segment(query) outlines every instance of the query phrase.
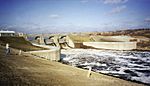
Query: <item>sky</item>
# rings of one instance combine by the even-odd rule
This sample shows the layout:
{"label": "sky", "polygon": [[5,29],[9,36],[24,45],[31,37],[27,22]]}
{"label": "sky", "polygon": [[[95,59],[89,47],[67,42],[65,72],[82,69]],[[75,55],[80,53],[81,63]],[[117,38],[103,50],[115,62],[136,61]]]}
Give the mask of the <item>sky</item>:
{"label": "sky", "polygon": [[150,0],[0,0],[0,29],[7,30],[14,30],[19,32],[30,33],[51,33],[56,32],[54,33],[61,32],[93,32],[98,31],[96,32],[107,31],[112,31],[130,29],[146,28],[150,28]]}

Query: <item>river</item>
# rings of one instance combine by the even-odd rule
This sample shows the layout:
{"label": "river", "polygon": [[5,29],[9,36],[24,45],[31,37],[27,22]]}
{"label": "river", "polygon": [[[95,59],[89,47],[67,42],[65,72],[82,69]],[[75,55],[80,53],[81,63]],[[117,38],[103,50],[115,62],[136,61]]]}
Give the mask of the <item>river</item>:
{"label": "river", "polygon": [[65,50],[61,50],[61,57],[63,62],[69,65],[86,69],[90,67],[88,66],[92,67],[92,71],[98,72],[110,75],[121,78],[128,80],[130,80],[145,83],[149,85],[150,85],[150,52],[134,51],[121,51],[109,50],[105,50],[87,49],[69,49]]}

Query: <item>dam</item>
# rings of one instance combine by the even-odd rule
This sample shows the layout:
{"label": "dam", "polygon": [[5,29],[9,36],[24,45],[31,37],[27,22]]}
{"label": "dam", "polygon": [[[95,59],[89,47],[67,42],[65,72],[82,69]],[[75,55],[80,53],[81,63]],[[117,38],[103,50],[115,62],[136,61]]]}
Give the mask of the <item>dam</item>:
{"label": "dam", "polygon": [[91,36],[89,37],[85,36],[69,35],[59,35],[61,36],[55,35],[52,36],[50,36],[49,39],[44,39],[44,37],[40,37],[40,35],[38,39],[37,38],[38,44],[42,44],[43,46],[43,44],[53,46],[60,46],[62,48],[85,48],[83,49],[91,48],[102,49],[119,50],[132,50],[137,49],[137,44],[138,40],[135,38],[128,36]]}

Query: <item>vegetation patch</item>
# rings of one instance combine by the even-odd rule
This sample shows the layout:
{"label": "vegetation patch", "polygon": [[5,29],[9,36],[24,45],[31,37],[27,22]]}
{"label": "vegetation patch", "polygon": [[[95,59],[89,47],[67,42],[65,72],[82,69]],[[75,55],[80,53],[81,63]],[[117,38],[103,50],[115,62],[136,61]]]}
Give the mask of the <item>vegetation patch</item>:
{"label": "vegetation patch", "polygon": [[95,41],[93,39],[88,36],[84,36],[76,35],[69,35],[69,38],[75,42],[90,42]]}

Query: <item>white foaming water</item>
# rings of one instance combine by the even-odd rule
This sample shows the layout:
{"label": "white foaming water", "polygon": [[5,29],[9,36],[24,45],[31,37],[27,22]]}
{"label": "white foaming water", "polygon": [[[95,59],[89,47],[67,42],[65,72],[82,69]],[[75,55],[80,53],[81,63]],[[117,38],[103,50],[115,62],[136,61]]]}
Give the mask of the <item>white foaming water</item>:
{"label": "white foaming water", "polygon": [[81,67],[82,68],[86,68],[90,66],[91,66],[93,71],[99,72],[116,76],[126,79],[133,80],[145,83],[150,84],[150,52],[145,52],[127,51],[118,51],[104,50],[86,49],[69,49],[67,50],[62,50],[63,58],[62,56],[62,61],[67,63],[73,66]]}

